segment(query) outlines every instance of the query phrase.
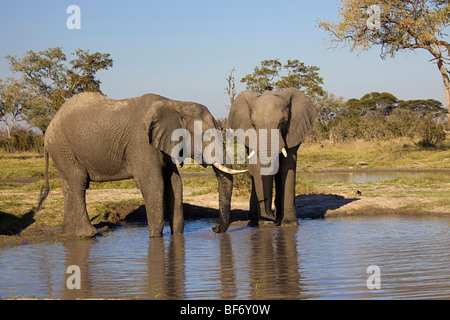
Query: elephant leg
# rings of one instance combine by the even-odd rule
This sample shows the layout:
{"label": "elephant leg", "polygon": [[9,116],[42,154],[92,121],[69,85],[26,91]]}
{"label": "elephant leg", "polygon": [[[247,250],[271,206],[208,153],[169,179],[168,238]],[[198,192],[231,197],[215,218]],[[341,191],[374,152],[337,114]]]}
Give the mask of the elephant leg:
{"label": "elephant leg", "polygon": [[94,236],[97,232],[96,228],[92,226],[86,208],[85,192],[86,188],[86,182],[76,182],[76,180],[70,180],[62,178],[62,185],[64,197],[64,206],[63,229],[64,233],[71,236],[90,237]]}
{"label": "elephant leg", "polygon": [[170,168],[165,170],[164,175],[164,199],[166,212],[168,216],[171,230],[172,234],[182,234],[184,229],[183,202],[182,197],[183,195],[181,178],[177,169],[175,165],[171,165]]}
{"label": "elephant leg", "polygon": [[63,224],[63,228],[65,232],[68,231],[69,227],[70,226],[74,224],[74,216],[73,209],[74,211],[73,197],[71,192],[69,186],[68,182],[64,179],[61,179],[61,183],[64,197],[64,207]]}
{"label": "elephant leg", "polygon": [[283,217],[283,207],[284,189],[284,185],[283,180],[281,176],[280,169],[275,176],[275,210],[276,224],[278,225],[280,224]]}
{"label": "elephant leg", "polygon": [[259,207],[258,200],[255,188],[255,184],[254,179],[255,178],[251,177],[252,184],[252,188],[249,207],[250,207],[249,217],[250,223],[249,221],[249,226],[258,226]]}
{"label": "elephant leg", "polygon": [[[252,176],[252,192],[250,200],[250,226],[258,226],[261,219],[270,221],[274,222],[275,218],[272,213],[271,205],[272,205],[273,178],[273,176],[258,176],[256,177]],[[261,180],[258,185],[255,179]],[[260,195],[258,198],[258,194]]]}
{"label": "elephant leg", "polygon": [[145,202],[146,211],[149,230],[149,237],[160,237],[163,235],[164,221],[164,180],[161,171],[158,171],[156,175],[146,174],[134,175],[136,183],[140,190]]}
{"label": "elephant leg", "polygon": [[282,213],[281,224],[284,225],[297,225],[298,222],[296,214],[295,199],[295,187],[296,171],[297,153],[298,147],[295,147],[288,150],[288,157],[281,160],[280,167],[281,193],[283,196],[282,208],[283,207]]}
{"label": "elephant leg", "polygon": [[264,200],[260,202],[260,218],[271,221],[275,221],[275,217],[273,216],[272,209],[273,184],[273,178],[272,174],[267,176],[262,176],[262,180]]}

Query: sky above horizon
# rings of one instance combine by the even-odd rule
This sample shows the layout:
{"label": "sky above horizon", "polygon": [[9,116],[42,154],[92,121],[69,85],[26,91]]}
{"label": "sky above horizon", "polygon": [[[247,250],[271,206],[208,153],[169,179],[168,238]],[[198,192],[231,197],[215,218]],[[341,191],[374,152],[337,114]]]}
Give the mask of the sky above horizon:
{"label": "sky above horizon", "polygon": [[[28,50],[39,51],[58,46],[62,47],[69,61],[77,48],[111,54],[114,64],[113,68],[98,73],[102,91],[110,98],[121,99],[149,93],[156,93],[172,99],[198,102],[207,106],[216,118],[227,117],[229,100],[225,92],[226,78],[233,67],[238,92],[245,90],[245,85],[239,81],[263,60],[279,58],[282,63],[289,59],[298,59],[308,65],[317,65],[324,80],[324,89],[345,99],[358,98],[369,92],[389,92],[401,99],[435,99],[444,103],[443,82],[436,66],[429,62],[433,56],[423,50],[419,50],[401,53],[394,59],[381,60],[379,47],[359,54],[350,52],[349,48],[329,49],[327,32],[316,28],[317,20],[337,20],[339,0],[325,0],[306,1],[302,0],[254,1],[236,0],[220,1],[175,1],[111,1],[101,0],[95,1],[75,0],[29,1],[17,0],[1,3],[0,8],[0,79],[20,75],[10,73],[8,62],[3,56],[9,55],[21,57]],[[66,11],[69,5],[77,5],[81,11],[81,29],[68,30],[66,22],[70,15]]]}

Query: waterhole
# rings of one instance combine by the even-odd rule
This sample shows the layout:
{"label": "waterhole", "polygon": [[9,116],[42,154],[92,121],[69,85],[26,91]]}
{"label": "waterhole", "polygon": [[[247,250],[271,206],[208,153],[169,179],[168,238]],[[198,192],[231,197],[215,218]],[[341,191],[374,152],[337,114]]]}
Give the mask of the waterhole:
{"label": "waterhole", "polygon": [[[232,226],[226,234],[215,234],[210,230],[215,221],[208,219],[187,221],[184,235],[171,236],[167,225],[164,238],[149,239],[147,225],[137,224],[116,229],[94,239],[49,242],[0,248],[0,298],[19,298],[28,297],[65,299],[88,298],[177,299],[445,299],[450,298],[450,217],[374,216],[331,218],[301,221],[298,227],[251,228],[246,226]],[[72,265],[79,266],[79,289],[69,289],[67,268]],[[367,272],[369,266],[379,266],[379,289],[369,289],[367,283],[372,274]]]}

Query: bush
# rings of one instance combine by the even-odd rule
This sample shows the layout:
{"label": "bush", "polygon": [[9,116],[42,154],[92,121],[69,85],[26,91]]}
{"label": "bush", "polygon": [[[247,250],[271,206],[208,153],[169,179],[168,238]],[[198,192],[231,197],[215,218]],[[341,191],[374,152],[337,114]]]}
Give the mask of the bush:
{"label": "bush", "polygon": [[317,122],[312,132],[312,136],[309,141],[318,141],[329,138],[330,143],[341,143],[350,140],[360,139],[368,141],[377,140],[387,140],[404,137],[420,140],[419,145],[426,147],[432,147],[446,139],[446,135],[445,126],[450,126],[449,121],[445,121],[445,115],[439,115],[431,114],[423,115],[413,110],[402,108],[395,108],[388,116],[376,110],[366,112],[363,116],[353,114],[343,113],[336,117],[328,123]]}
{"label": "bush", "polygon": [[446,138],[446,132],[444,131],[444,127],[443,123],[438,121],[438,119],[433,119],[432,116],[425,116],[418,122],[417,129],[418,135],[421,140],[419,141],[418,145],[425,147],[434,147],[438,143],[444,141]]}
{"label": "bush", "polygon": [[33,151],[39,152],[39,153],[43,152],[44,143],[42,134],[38,134],[29,129],[18,128],[13,131],[10,138],[8,138],[5,132],[0,131],[0,148],[3,148],[7,152]]}

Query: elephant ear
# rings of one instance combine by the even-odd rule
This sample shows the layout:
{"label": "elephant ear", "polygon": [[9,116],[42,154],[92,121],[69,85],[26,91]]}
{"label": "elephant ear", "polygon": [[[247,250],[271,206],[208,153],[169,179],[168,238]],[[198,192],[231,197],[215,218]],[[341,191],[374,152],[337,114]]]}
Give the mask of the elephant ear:
{"label": "elephant ear", "polygon": [[[177,110],[176,101],[164,100],[163,101],[159,101],[153,104],[147,114],[146,120],[148,128],[148,135],[150,144],[168,155],[171,155],[172,151],[180,142],[180,140],[172,141],[171,137],[173,132],[178,129],[185,129],[183,117]],[[188,141],[186,136],[182,135],[184,142]]]}
{"label": "elephant ear", "polygon": [[291,148],[300,144],[304,139],[312,127],[317,116],[317,111],[312,102],[311,99],[299,90],[295,88],[288,88],[278,93],[288,101],[290,109],[290,117],[289,126],[288,126],[285,140],[288,148]]}
{"label": "elephant ear", "polygon": [[258,97],[257,93],[246,91],[240,93],[232,104],[230,110],[228,121],[228,123],[231,129],[242,129],[245,131],[253,127],[250,117],[251,110],[250,107],[253,100]]}

